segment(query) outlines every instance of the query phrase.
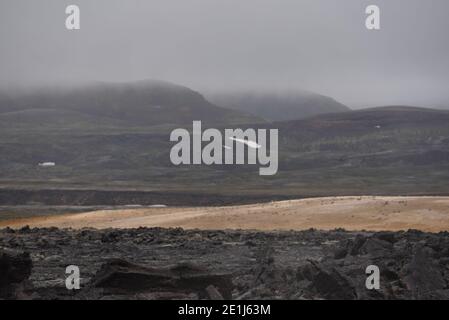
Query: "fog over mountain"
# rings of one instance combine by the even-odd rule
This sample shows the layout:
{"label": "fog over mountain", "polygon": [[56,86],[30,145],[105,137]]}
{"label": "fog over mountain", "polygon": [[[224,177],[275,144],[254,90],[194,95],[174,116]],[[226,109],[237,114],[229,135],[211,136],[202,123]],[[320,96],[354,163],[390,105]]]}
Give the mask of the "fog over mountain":
{"label": "fog over mountain", "polygon": [[238,111],[250,113],[258,117],[271,121],[277,121],[301,119],[320,114],[329,113],[335,113],[349,111],[348,107],[329,97],[310,92],[299,90],[294,91],[266,91],[262,92],[254,91],[239,91],[212,93],[206,96],[209,100],[218,105],[227,107]]}
{"label": "fog over mountain", "polygon": [[[449,106],[449,60],[447,56],[449,41],[447,36],[449,4],[448,0],[403,0],[399,1],[381,0],[276,0],[188,0],[127,0],[77,0],[81,13],[81,30],[69,31],[65,28],[65,7],[73,2],[46,0],[2,0],[0,4],[0,87],[4,89],[59,83],[83,83],[91,81],[129,82],[148,78],[165,80],[184,85],[199,91],[290,89],[303,89],[329,96],[352,108],[400,104],[443,107]],[[365,8],[373,3],[381,8],[381,31],[370,31],[365,28]]]}
{"label": "fog over mountain", "polygon": [[217,106],[209,102],[199,93],[189,88],[168,82],[153,80],[143,80],[129,83],[93,83],[74,87],[58,86],[18,93],[0,94],[0,125],[4,128],[11,125],[18,126],[22,125],[31,127],[38,126],[66,127],[74,123],[84,126],[92,126],[93,124],[115,126],[149,126],[163,124],[186,124],[200,118],[204,123],[219,125],[234,123],[250,123],[262,121],[260,119],[244,112],[238,112]]}

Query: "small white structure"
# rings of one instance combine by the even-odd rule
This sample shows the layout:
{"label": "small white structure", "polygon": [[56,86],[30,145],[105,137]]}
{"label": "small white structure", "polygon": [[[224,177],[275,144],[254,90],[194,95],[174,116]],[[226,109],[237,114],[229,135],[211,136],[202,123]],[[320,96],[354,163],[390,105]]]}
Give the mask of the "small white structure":
{"label": "small white structure", "polygon": [[56,163],[54,162],[42,162],[44,163],[39,163],[38,166],[41,167],[52,167],[56,166]]}

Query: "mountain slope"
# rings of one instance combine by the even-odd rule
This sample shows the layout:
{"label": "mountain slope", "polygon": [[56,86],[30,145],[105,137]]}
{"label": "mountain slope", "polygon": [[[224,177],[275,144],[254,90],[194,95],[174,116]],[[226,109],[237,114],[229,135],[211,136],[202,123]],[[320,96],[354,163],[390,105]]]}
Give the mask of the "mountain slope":
{"label": "mountain slope", "polygon": [[285,132],[287,136],[297,139],[304,137],[308,139],[316,139],[326,137],[339,137],[360,135],[364,134],[379,133],[391,130],[417,130],[425,128],[430,129],[434,129],[443,128],[449,125],[449,111],[406,106],[388,106],[365,109],[342,113],[336,113],[320,115],[301,120],[278,122],[273,126],[279,126]]}
{"label": "mountain slope", "polygon": [[395,106],[369,109],[338,114],[322,115],[303,120],[275,123],[273,127],[279,127],[280,133],[284,138],[284,166],[290,168],[357,168],[361,170],[394,168],[399,175],[403,169],[424,166],[444,166],[449,164],[449,111],[436,110],[412,107]]}
{"label": "mountain slope", "polygon": [[187,124],[195,120],[201,120],[206,123],[213,124],[222,124],[254,122],[259,120],[240,112],[219,107],[209,102],[200,94],[188,88],[166,82],[151,80],[123,84],[107,83],[98,83],[93,85],[73,88],[62,88],[50,90],[44,90],[8,98],[0,99],[0,112],[5,112],[43,109],[76,112],[84,115],[102,118],[115,119],[126,122],[130,125],[145,126],[168,124]]}
{"label": "mountain slope", "polygon": [[[174,143],[169,141],[169,131],[158,129],[131,131],[135,127],[108,131],[98,129],[90,131],[66,129],[65,124],[48,131],[16,130],[16,126],[8,127],[9,122],[16,123],[19,116],[25,124],[22,112],[4,113],[6,120],[0,126],[0,187],[37,186],[41,188],[93,188],[140,189],[149,190],[248,195],[292,195],[296,197],[358,194],[411,195],[421,194],[434,195],[449,194],[449,111],[405,107],[384,107],[357,111],[320,115],[300,120],[257,124],[250,127],[279,129],[279,171],[275,176],[261,177],[258,173],[259,165],[247,166],[173,166],[170,161],[170,151]],[[45,121],[49,111],[33,112],[27,109],[28,121],[46,126]],[[36,164],[47,161],[56,162],[56,168],[41,168]],[[73,121],[81,121],[83,116],[73,111],[69,114]]]}
{"label": "mountain slope", "polygon": [[301,91],[296,92],[280,92],[276,93],[268,92],[235,92],[211,94],[209,97],[210,100],[219,105],[234,109],[240,111],[247,112],[270,121],[280,121],[301,119],[320,114],[328,113],[343,112],[351,110],[342,104],[329,97],[324,96],[309,92]]}

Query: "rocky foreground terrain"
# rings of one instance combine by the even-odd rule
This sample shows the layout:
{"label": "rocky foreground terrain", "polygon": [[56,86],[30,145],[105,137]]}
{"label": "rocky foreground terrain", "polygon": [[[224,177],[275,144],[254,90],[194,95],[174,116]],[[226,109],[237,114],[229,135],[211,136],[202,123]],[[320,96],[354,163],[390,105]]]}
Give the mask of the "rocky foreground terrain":
{"label": "rocky foreground terrain", "polygon": [[[54,228],[36,229],[25,227],[16,231],[8,228],[0,230],[0,296],[4,299],[220,299],[224,298],[241,299],[449,299],[449,233],[430,234],[418,231],[373,233],[369,232],[349,232],[338,230],[327,232],[312,230],[298,232],[204,231],[153,228],[92,230],[67,230]],[[72,291],[65,288],[66,268],[69,264],[79,266],[81,275],[81,289]],[[368,290],[365,285],[366,277],[365,270],[368,265],[377,265],[381,271],[380,290]]]}

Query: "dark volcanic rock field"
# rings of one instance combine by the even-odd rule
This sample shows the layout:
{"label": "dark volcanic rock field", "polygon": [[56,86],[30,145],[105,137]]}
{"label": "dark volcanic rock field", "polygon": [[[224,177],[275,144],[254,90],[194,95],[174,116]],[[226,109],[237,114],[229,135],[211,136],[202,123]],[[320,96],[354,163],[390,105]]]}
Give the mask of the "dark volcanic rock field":
{"label": "dark volcanic rock field", "polygon": [[[395,233],[348,232],[341,230],[326,232],[312,230],[300,232],[201,231],[187,231],[180,229],[168,229],[90,230],[31,229],[26,227],[20,230],[0,229],[0,297],[8,299],[219,299],[223,298],[246,299],[449,299],[449,233],[431,234],[414,231]],[[81,277],[81,289],[71,291],[65,288],[66,268],[69,264],[79,266]],[[366,277],[365,270],[368,265],[377,265],[380,269],[380,290],[368,290],[365,285]]]}

